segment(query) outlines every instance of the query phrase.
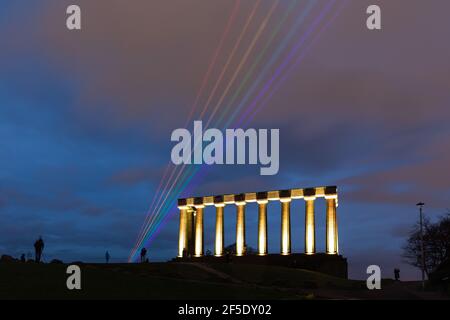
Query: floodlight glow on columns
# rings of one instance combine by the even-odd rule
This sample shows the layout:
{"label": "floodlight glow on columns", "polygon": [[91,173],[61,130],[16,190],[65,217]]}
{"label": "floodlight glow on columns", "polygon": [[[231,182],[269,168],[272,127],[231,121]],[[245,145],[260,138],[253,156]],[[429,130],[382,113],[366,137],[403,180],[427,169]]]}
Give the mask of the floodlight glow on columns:
{"label": "floodlight glow on columns", "polygon": [[310,255],[315,253],[315,227],[314,206],[314,202],[316,198],[314,189],[306,189],[304,198],[305,202],[305,253]]}
{"label": "floodlight glow on columns", "polygon": [[290,190],[284,190],[279,192],[280,196],[281,208],[281,251],[281,255],[289,255],[291,252],[291,237],[290,214],[291,194]]}
{"label": "floodlight glow on columns", "polygon": [[235,195],[235,203],[237,208],[236,227],[236,256],[243,256],[245,253],[246,242],[245,241],[245,207],[246,203],[244,193],[239,195]]}
{"label": "floodlight glow on columns", "polygon": [[179,236],[179,240],[178,257],[183,257],[183,255],[187,253],[187,207],[183,206],[179,207],[180,211],[180,215]]}
{"label": "floodlight glow on columns", "polygon": [[180,211],[180,218],[178,252],[178,257],[200,257],[204,255],[204,206],[216,206],[216,219],[215,256],[221,257],[224,253],[225,236],[224,231],[224,205],[236,204],[236,256],[242,256],[246,254],[246,234],[245,211],[247,205],[256,202],[258,206],[258,247],[257,254],[263,256],[268,254],[268,241],[267,202],[272,201],[279,201],[281,205],[281,232],[280,251],[281,255],[290,255],[291,248],[290,203],[298,199],[305,199],[305,254],[311,255],[316,252],[315,227],[315,198],[325,198],[326,204],[326,254],[339,254],[338,226],[336,209],[338,204],[337,186],[332,186],[299,189],[277,190],[262,192],[251,192],[243,194],[227,194],[216,196],[194,197],[182,199],[178,199],[178,207]]}
{"label": "floodlight glow on columns", "polygon": [[225,205],[223,201],[223,196],[218,196],[214,197],[214,205],[216,209],[216,226],[215,249],[215,256],[219,257],[223,256],[224,246],[224,207]]}
{"label": "floodlight glow on columns", "polygon": [[195,214],[195,251],[194,255],[195,257],[199,257],[203,256],[203,252],[204,232],[204,222],[203,224],[204,208],[203,199],[201,198],[195,198],[194,200]]}
{"label": "floodlight glow on columns", "polygon": [[258,206],[258,255],[263,256],[267,255],[268,251],[267,223],[267,205],[268,201],[267,196],[267,192],[261,192],[256,195]]}
{"label": "floodlight glow on columns", "polygon": [[338,242],[337,219],[336,209],[337,201],[337,196],[336,192],[331,194],[325,194],[326,204],[326,254],[338,254]]}

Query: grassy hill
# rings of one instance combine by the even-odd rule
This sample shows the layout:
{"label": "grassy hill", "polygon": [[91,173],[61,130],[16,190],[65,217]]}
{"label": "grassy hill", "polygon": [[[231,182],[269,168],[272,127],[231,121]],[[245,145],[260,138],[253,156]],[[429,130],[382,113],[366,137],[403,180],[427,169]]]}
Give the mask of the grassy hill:
{"label": "grassy hill", "polygon": [[331,299],[414,299],[427,297],[416,293],[417,283],[395,283],[391,281],[383,281],[383,289],[376,292],[367,290],[363,281],[346,280],[304,270],[272,266],[236,264],[226,264],[168,263],[132,264],[82,264],[82,290],[69,291],[66,287],[66,265],[60,264],[12,263],[0,263],[0,299],[312,299],[316,298]]}
{"label": "grassy hill", "polygon": [[287,298],[285,294],[274,289],[261,290],[251,286],[226,283],[223,279],[208,273],[194,266],[170,263],[140,264],[87,264],[81,266],[82,274],[82,290],[69,291],[66,287],[66,265],[23,263],[12,263],[10,264],[0,264],[0,299],[204,299],[247,298],[251,297],[256,299],[273,298]]}
{"label": "grassy hill", "polygon": [[242,264],[218,264],[209,264],[210,267],[227,274],[234,278],[250,283],[268,286],[288,288],[298,288],[313,289],[327,287],[332,287],[344,289],[356,289],[365,288],[365,283],[360,281],[351,280],[339,278],[312,271],[276,266],[252,265]]}

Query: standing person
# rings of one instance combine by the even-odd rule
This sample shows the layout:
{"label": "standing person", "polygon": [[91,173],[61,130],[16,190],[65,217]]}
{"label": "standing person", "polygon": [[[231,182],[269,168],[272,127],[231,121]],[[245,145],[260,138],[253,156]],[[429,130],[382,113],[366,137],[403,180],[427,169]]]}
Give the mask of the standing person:
{"label": "standing person", "polygon": [[42,254],[44,247],[44,242],[42,238],[43,237],[39,237],[39,239],[34,243],[35,253],[35,262],[40,263],[42,255]]}
{"label": "standing person", "polygon": [[398,281],[399,281],[400,277],[400,270],[397,268],[394,269],[395,280]]}
{"label": "standing person", "polygon": [[110,257],[110,255],[108,251],[106,251],[105,255],[106,263],[109,263]]}
{"label": "standing person", "polygon": [[142,248],[141,251],[140,255],[141,259],[141,263],[144,263],[146,260],[147,249],[146,248]]}

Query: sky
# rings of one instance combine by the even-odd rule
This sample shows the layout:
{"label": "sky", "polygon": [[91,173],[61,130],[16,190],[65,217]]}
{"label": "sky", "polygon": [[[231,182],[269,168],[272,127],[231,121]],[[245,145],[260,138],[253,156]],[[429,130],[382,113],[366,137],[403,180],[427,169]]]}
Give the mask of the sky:
{"label": "sky", "polygon": [[[179,196],[197,196],[331,185],[339,187],[339,252],[348,259],[350,278],[365,278],[367,265],[380,264],[383,276],[393,277],[393,268],[400,267],[402,279],[418,279],[420,271],[407,265],[400,256],[409,231],[418,218],[417,201],[425,202],[425,215],[434,221],[450,209],[450,107],[450,43],[448,39],[450,3],[439,0],[371,0],[326,0],[300,1],[245,0],[236,5],[235,0],[140,0],[126,1],[112,0],[42,1],[3,0],[0,5],[0,253],[18,256],[32,252],[35,239],[41,235],[45,241],[44,259],[101,262],[107,249],[115,262],[126,262],[135,243],[170,158],[172,130],[186,126],[192,131],[193,120],[206,120],[223,94],[224,102],[217,114],[228,119],[247,93],[253,98],[260,91],[265,101],[245,127],[280,129],[280,170],[276,176],[260,176],[259,165],[218,165],[210,167]],[[165,213],[165,222],[147,245],[151,261],[163,261],[176,257],[178,245],[178,211],[172,208]],[[304,202],[294,201],[291,208],[293,252],[303,252]],[[280,211],[278,202],[268,205],[269,233],[269,253],[279,252]],[[325,251],[325,204],[318,199],[316,206],[317,250]],[[248,246],[257,247],[257,206],[248,205],[246,218]],[[376,3],[382,8],[382,30],[371,31],[366,28],[366,7]],[[66,28],[66,7],[77,3],[82,9],[82,30],[70,31]],[[213,251],[215,215],[213,207],[205,210],[205,248]],[[235,208],[227,206],[225,210],[225,244],[235,243]],[[201,112],[241,34],[242,38],[212,98],[212,107],[200,118]],[[217,55],[196,109],[192,107],[216,51]],[[284,62],[287,70],[266,92],[261,91]],[[217,49],[234,7],[236,13],[221,47]],[[309,31],[328,5],[332,6],[313,32]],[[295,22],[306,11],[305,18],[296,30]],[[294,50],[304,35],[308,35],[299,51]],[[280,23],[279,31],[271,41],[271,35]],[[282,42],[292,33],[292,41]],[[258,33],[265,18],[268,22]],[[239,89],[248,74],[248,82]],[[244,110],[251,104],[243,101]],[[248,28],[242,33],[250,16]]]}

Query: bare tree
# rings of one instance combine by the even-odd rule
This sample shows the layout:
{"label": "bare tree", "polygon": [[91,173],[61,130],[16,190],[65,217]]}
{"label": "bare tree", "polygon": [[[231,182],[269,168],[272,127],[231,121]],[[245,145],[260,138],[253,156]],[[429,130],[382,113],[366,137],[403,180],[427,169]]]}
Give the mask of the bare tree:
{"label": "bare tree", "polygon": [[[447,212],[447,214],[443,216],[435,223],[431,223],[429,219],[424,219],[424,237],[425,267],[425,271],[428,276],[430,272],[432,272],[443,262],[450,258],[450,212]],[[421,258],[421,248],[420,227],[418,222],[413,228],[405,245],[403,248],[403,256],[410,265],[420,268],[422,267]]]}

